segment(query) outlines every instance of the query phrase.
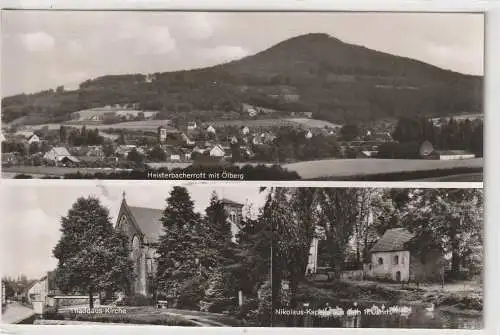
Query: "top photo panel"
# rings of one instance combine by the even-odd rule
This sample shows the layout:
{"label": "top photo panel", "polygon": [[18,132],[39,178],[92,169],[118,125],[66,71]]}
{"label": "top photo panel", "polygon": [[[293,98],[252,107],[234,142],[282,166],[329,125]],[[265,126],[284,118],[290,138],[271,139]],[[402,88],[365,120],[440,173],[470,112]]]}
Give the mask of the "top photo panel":
{"label": "top photo panel", "polygon": [[411,181],[483,182],[483,141],[484,17],[483,13],[256,12],[78,11],[36,11],[6,10],[1,12],[2,57],[1,150],[2,178],[185,180],[248,180]]}

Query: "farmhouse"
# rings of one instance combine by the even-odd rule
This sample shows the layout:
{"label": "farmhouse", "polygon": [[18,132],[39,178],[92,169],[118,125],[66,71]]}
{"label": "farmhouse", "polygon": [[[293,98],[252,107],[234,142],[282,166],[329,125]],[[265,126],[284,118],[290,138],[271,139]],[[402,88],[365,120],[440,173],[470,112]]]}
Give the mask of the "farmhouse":
{"label": "farmhouse", "polygon": [[189,122],[187,126],[187,130],[190,131],[194,130],[198,127],[197,126],[196,122],[192,121],[190,122]]}
{"label": "farmhouse", "polygon": [[241,133],[244,135],[248,135],[250,131],[250,130],[248,126],[245,126],[241,127]]}
{"label": "farmhouse", "polygon": [[[150,297],[153,292],[152,287],[157,265],[157,261],[158,255],[156,251],[158,246],[159,238],[163,233],[163,227],[160,220],[163,214],[163,209],[154,209],[150,208],[129,206],[126,201],[124,193],[117,219],[115,229],[124,233],[127,237],[130,247],[131,252],[130,256],[133,262],[135,278],[132,287],[132,294],[142,294]],[[243,205],[227,199],[222,199],[228,218],[234,238],[239,230],[242,217],[242,209]]]}
{"label": "farmhouse", "polygon": [[31,135],[27,140],[28,144],[36,143],[40,143],[40,137],[35,134]]}
{"label": "farmhouse", "polygon": [[78,163],[79,161],[76,157],[72,156],[69,152],[65,147],[54,147],[46,153],[43,157],[44,159],[58,163],[65,163],[69,162]]}
{"label": "farmhouse", "polygon": [[225,155],[225,151],[222,146],[218,145],[214,145],[210,151],[210,156],[213,157],[224,157]]}
{"label": "farmhouse", "polygon": [[444,273],[444,261],[442,253],[436,248],[419,246],[416,242],[414,235],[404,228],[395,228],[387,230],[370,251],[371,256],[371,260],[366,269],[366,276],[370,278],[381,280],[389,280],[398,282],[415,281],[420,282],[441,280]]}
{"label": "farmhouse", "polygon": [[215,128],[211,125],[207,127],[207,130],[206,128],[207,133],[210,133],[215,134],[216,131]]}

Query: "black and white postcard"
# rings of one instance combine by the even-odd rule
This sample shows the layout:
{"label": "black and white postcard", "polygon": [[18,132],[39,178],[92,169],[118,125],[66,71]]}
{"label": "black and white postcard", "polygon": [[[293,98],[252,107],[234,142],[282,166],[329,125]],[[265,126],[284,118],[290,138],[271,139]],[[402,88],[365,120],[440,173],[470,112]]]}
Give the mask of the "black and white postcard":
{"label": "black and white postcard", "polygon": [[108,325],[117,324],[201,327],[287,327],[483,329],[483,276],[484,272],[483,223],[483,190],[473,188],[399,188],[261,187],[249,185],[199,185],[183,186],[154,183],[147,186],[123,182],[119,184],[100,181],[41,183],[36,188],[29,182],[3,185],[2,190],[2,319],[3,323],[45,325]]}
{"label": "black and white postcard", "polygon": [[401,181],[411,180],[479,182],[483,181],[483,109],[484,13],[323,12],[177,12],[155,11],[43,11],[4,10],[1,14],[2,36],[2,104],[2,178],[226,180],[268,180]]}

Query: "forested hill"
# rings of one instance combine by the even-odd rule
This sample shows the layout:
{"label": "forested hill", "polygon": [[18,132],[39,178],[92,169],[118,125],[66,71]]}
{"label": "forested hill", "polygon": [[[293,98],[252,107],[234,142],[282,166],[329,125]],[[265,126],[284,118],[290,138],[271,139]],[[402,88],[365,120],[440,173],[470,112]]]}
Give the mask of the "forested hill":
{"label": "forested hill", "polygon": [[341,123],[372,120],[386,117],[439,116],[458,114],[474,114],[482,112],[483,77],[466,75],[446,70],[418,61],[372,50],[364,47],[345,43],[326,34],[307,34],[289,39],[257,54],[235,61],[207,68],[163,73],[105,76],[83,82],[77,90],[65,91],[63,87],[28,95],[19,95],[2,98],[2,120],[6,123],[28,114],[27,120],[60,121],[68,119],[70,113],[82,109],[113,104],[139,103],[142,109],[164,111],[164,115],[175,114],[188,114],[193,111],[202,110],[207,118],[213,117],[216,111],[239,112],[241,101],[275,109],[313,112],[313,117]]}

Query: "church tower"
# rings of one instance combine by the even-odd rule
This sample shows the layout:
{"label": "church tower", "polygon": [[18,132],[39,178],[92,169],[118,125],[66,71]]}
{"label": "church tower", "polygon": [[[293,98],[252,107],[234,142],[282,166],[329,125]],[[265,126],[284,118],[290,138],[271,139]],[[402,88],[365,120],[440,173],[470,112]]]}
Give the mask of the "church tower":
{"label": "church tower", "polygon": [[242,211],[244,205],[225,198],[224,197],[221,201],[223,204],[226,211],[227,217],[231,225],[232,241],[235,242],[236,240],[236,236],[241,228],[241,224],[243,216]]}

